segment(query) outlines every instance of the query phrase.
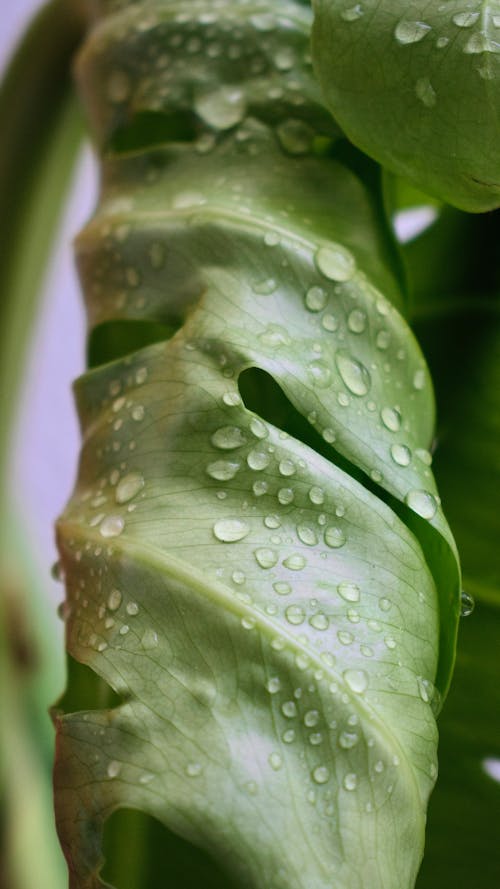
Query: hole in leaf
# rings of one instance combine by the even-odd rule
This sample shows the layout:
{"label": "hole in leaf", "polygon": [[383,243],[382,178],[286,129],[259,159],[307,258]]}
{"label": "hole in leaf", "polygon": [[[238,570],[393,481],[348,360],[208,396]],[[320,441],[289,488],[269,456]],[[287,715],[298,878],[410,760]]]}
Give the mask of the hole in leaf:
{"label": "hole in leaf", "polygon": [[55,709],[64,713],[70,713],[88,710],[94,710],[114,708],[124,703],[125,698],[117,694],[106,681],[87,665],[80,663],[68,654],[67,659],[67,687],[62,697],[58,702]]}
{"label": "hole in leaf", "polygon": [[169,114],[151,111],[144,111],[136,114],[129,123],[124,125],[117,129],[111,138],[109,147],[112,152],[123,153],[162,144],[177,142],[192,142],[196,137],[195,117],[189,112],[176,111]]}
{"label": "hole in leaf", "polygon": [[103,879],[117,889],[185,889],[196,886],[206,889],[236,889],[236,885],[228,878],[209,854],[171,832],[157,819],[133,809],[120,809],[109,818],[105,825],[103,849],[106,862],[101,873]]}
{"label": "hole in leaf", "polygon": [[90,368],[124,357],[154,343],[166,341],[171,338],[180,327],[180,323],[168,325],[149,321],[116,320],[100,324],[91,332],[88,342],[88,364]]}

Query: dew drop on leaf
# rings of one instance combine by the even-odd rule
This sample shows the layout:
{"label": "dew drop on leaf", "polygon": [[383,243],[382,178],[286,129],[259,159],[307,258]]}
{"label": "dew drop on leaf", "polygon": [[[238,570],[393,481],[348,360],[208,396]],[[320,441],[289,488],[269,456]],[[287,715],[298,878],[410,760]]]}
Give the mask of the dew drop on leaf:
{"label": "dew drop on leaf", "polygon": [[345,282],[350,280],[353,276],[356,270],[356,266],[354,258],[351,253],[339,244],[331,245],[319,247],[316,253],[315,260],[318,269],[327,279],[338,282]]}
{"label": "dew drop on leaf", "polygon": [[250,529],[247,523],[239,519],[234,518],[230,519],[223,519],[219,520],[214,524],[213,529],[214,536],[221,542],[230,543],[236,542],[245,538],[248,534]]}
{"label": "dew drop on leaf", "polygon": [[467,617],[473,612],[475,605],[474,598],[470,594],[463,590],[461,593],[461,604],[460,613],[461,617]]}
{"label": "dew drop on leaf", "polygon": [[411,509],[423,518],[429,520],[433,518],[437,510],[437,502],[433,495],[424,490],[411,490],[406,496],[406,503]]}
{"label": "dew drop on leaf", "polygon": [[371,378],[369,372],[362,363],[355,359],[343,350],[339,350],[335,356],[335,361],[342,380],[351,393],[358,396],[363,396],[367,394],[371,386]]}

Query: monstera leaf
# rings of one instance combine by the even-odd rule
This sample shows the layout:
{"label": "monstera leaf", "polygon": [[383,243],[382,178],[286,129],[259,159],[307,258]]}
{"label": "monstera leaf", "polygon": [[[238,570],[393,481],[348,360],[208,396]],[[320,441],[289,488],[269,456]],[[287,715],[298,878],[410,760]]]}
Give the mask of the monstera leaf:
{"label": "monstera leaf", "polygon": [[300,3],[254,4],[193,2],[181,9],[178,4],[104,3],[77,67],[103,158],[101,204],[77,242],[78,263],[86,294],[92,368],[75,386],[84,444],[75,492],[57,528],[66,588],[67,649],[74,660],[95,670],[115,696],[113,705],[57,714],[56,802],[59,831],[75,889],[103,886],[102,829],[117,808],[139,809],[213,856],[236,886],[274,889],[322,889],[327,886],[399,889],[413,885],[421,858],[427,799],[437,776],[435,717],[451,676],[459,598],[455,550],[432,477],[433,395],[425,361],[403,317],[404,307],[376,192],[347,165],[338,130],[316,98],[307,49],[311,14]]}
{"label": "monstera leaf", "polygon": [[420,188],[466,210],[483,212],[500,205],[500,169],[497,150],[499,99],[497,84],[500,71],[500,14],[497,3],[448,1],[431,3],[415,0],[402,4],[396,0],[370,0],[357,4],[336,0],[312,0],[316,14],[313,45],[316,68],[329,106],[349,137],[362,149],[393,171],[414,181]]}

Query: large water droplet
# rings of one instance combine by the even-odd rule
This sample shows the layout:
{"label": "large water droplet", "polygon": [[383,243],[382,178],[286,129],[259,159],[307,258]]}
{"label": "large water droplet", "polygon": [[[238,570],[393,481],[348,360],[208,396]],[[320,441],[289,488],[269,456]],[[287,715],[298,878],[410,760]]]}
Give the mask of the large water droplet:
{"label": "large water droplet", "polygon": [[246,438],[241,429],[235,426],[224,426],[216,430],[211,437],[212,444],[217,448],[224,450],[232,450],[240,447],[246,443]]}
{"label": "large water droplet", "polygon": [[318,612],[312,616],[309,620],[309,624],[315,629],[322,631],[328,630],[330,624],[329,619],[324,613]]}
{"label": "large water droplet", "polygon": [[286,618],[290,624],[295,625],[299,625],[303,623],[305,619],[305,612],[303,608],[297,604],[293,604],[288,607],[285,612]]}
{"label": "large water droplet", "polygon": [[115,515],[111,515],[104,518],[100,525],[99,530],[101,535],[106,538],[110,538],[118,536],[121,534],[125,526],[124,520],[121,516]]}
{"label": "large water droplet", "polygon": [[398,410],[390,407],[384,407],[381,412],[381,418],[383,423],[388,430],[395,432],[399,431],[401,423],[401,416]]}
{"label": "large water droplet", "polygon": [[254,553],[256,560],[260,566],[265,569],[269,569],[275,566],[278,560],[278,555],[273,549],[267,548],[258,548]]}
{"label": "large water droplet", "polygon": [[250,529],[247,523],[241,520],[234,518],[229,519],[223,519],[219,520],[214,524],[213,529],[214,536],[221,542],[230,543],[240,541],[248,535]]}
{"label": "large water droplet", "polygon": [[327,279],[339,282],[345,282],[350,280],[353,276],[356,270],[356,266],[354,258],[350,252],[339,244],[329,244],[331,245],[321,247],[316,251],[315,260],[318,269]]}
{"label": "large water droplet", "polygon": [[406,446],[401,444],[393,444],[390,449],[391,456],[395,463],[401,466],[405,467],[409,465],[411,461],[411,453],[410,449]]}
{"label": "large water droplet", "polygon": [[317,544],[318,540],[316,533],[314,529],[308,526],[304,525],[298,525],[297,528],[297,535],[301,541],[305,544],[309,546],[313,546]]}
{"label": "large water droplet", "polygon": [[257,471],[263,471],[269,464],[271,459],[268,453],[254,448],[247,456],[247,463],[250,469]]}
{"label": "large water droplet", "polygon": [[354,583],[347,581],[341,581],[337,586],[337,590],[340,596],[346,601],[354,603],[359,601],[360,597],[360,590],[358,586]]}
{"label": "large water droplet", "polygon": [[307,563],[305,557],[300,553],[294,553],[284,559],[282,564],[290,570],[298,571],[303,569]]}
{"label": "large water droplet", "polygon": [[358,334],[363,332],[366,327],[366,313],[359,309],[354,309],[348,314],[347,324],[350,331]]}
{"label": "large water droplet", "polygon": [[325,529],[324,536],[325,542],[329,547],[334,548],[340,548],[344,545],[346,541],[346,537],[344,532],[341,528],[334,526],[330,526]]}
{"label": "large water droplet", "polygon": [[315,505],[322,505],[324,502],[324,493],[322,489],[317,486],[312,486],[309,491],[309,498],[311,502]]}
{"label": "large water droplet", "polygon": [[132,472],[123,477],[118,484],[115,490],[115,498],[116,502],[121,504],[129,501],[144,487],[144,478],[140,473]]}
{"label": "large water droplet", "polygon": [[424,22],[420,21],[411,21],[401,20],[397,25],[395,29],[395,35],[396,39],[400,44],[405,45],[416,43],[423,39],[431,29],[431,26]]}
{"label": "large water droplet", "polygon": [[368,685],[368,677],[365,671],[361,670],[348,669],[344,671],[343,675],[346,682],[350,689],[357,694],[362,694],[366,689]]}
{"label": "large water droplet", "polygon": [[197,114],[210,126],[216,129],[223,130],[233,127],[241,121],[245,114],[246,108],[246,101],[244,93],[239,87],[224,85],[217,88],[201,94],[194,100],[194,108]]}
{"label": "large water droplet", "polygon": [[358,396],[363,396],[367,394],[371,386],[371,378],[369,373],[363,364],[355,359],[343,350],[338,350],[335,356],[335,361],[341,377],[344,383],[351,393]]}
{"label": "large water droplet", "polygon": [[318,312],[323,310],[327,303],[328,296],[324,289],[318,286],[313,286],[306,292],[305,303],[307,308],[313,312]]}
{"label": "large water droplet", "polygon": [[429,520],[433,518],[437,510],[437,503],[435,497],[425,490],[411,490],[406,496],[406,503],[411,509],[423,518]]}
{"label": "large water droplet", "polygon": [[461,591],[461,607],[460,611],[461,617],[466,617],[470,615],[473,611],[475,606],[475,602],[473,597],[465,591]]}
{"label": "large water droplet", "polygon": [[214,479],[220,481],[226,481],[232,479],[236,474],[240,468],[241,464],[236,461],[231,461],[219,460],[213,462],[208,465],[206,470],[208,475]]}
{"label": "large water droplet", "polygon": [[454,14],[451,20],[459,27],[468,28],[475,24],[481,14],[478,12],[462,12]]}

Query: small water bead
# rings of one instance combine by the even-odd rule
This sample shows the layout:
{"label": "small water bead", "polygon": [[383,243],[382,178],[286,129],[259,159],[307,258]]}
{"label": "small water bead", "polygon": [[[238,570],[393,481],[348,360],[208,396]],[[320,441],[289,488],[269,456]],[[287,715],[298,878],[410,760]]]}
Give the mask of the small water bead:
{"label": "small water bead", "polygon": [[345,282],[350,280],[354,275],[356,270],[356,266],[354,258],[350,252],[339,244],[329,244],[331,245],[321,247],[316,251],[315,260],[318,269],[327,279],[338,282]]}
{"label": "small water bead", "polygon": [[278,554],[273,549],[269,548],[258,548],[254,553],[256,560],[260,566],[265,569],[269,569],[273,567],[277,564],[278,560]]}
{"label": "small water bead", "polygon": [[254,629],[256,625],[256,621],[255,618],[249,617],[247,618],[242,618],[241,621],[241,625],[244,629],[249,630],[250,630]]}
{"label": "small water bead", "polygon": [[323,505],[325,497],[324,496],[324,492],[319,486],[314,486],[309,489],[308,495],[311,502],[315,505]]}
{"label": "small water bead", "polygon": [[134,498],[144,486],[144,478],[140,473],[132,472],[123,477],[119,482],[115,490],[115,499],[117,503],[122,504],[127,502]]}
{"label": "small water bead", "polygon": [[107,602],[107,606],[110,611],[116,611],[120,607],[122,600],[122,593],[117,589],[113,589],[109,594]]}
{"label": "small water bead", "polygon": [[259,480],[253,483],[252,488],[254,495],[258,497],[265,495],[269,491],[269,486],[267,482],[263,480]]}
{"label": "small water bead", "polygon": [[381,418],[384,425],[387,429],[393,432],[399,431],[401,424],[401,416],[398,410],[394,408],[386,407],[381,410]]}
{"label": "small water bead", "polygon": [[390,449],[391,456],[395,463],[401,466],[405,467],[411,464],[411,451],[407,446],[399,444],[393,444]]}
{"label": "small water bead", "polygon": [[312,777],[315,782],[320,785],[327,783],[330,777],[329,769],[325,766],[319,766],[314,769],[312,773]]}
{"label": "small water bead", "polygon": [[315,385],[319,388],[326,388],[330,386],[331,382],[331,368],[324,362],[319,360],[308,363],[307,369]]}
{"label": "small water bead", "polygon": [[391,606],[391,600],[385,597],[382,597],[379,601],[379,608],[384,612],[386,612],[390,610]]}
{"label": "small water bead", "polygon": [[423,518],[429,520],[433,518],[437,510],[437,503],[435,497],[425,490],[412,490],[407,494],[405,499],[407,504],[412,510]]}
{"label": "small water bead", "polygon": [[216,448],[224,450],[232,450],[243,446],[246,442],[246,437],[240,428],[235,426],[223,426],[216,430],[211,437],[211,442]]}
{"label": "small water bead", "polygon": [[133,407],[131,414],[132,418],[135,422],[139,422],[143,420],[145,415],[145,411],[143,405],[137,405]]}
{"label": "small water bead", "polygon": [[279,471],[282,476],[289,477],[295,474],[296,470],[296,467],[292,460],[285,459],[280,461],[279,466]]}
{"label": "small water bead", "polygon": [[241,405],[242,401],[240,396],[238,392],[232,391],[228,391],[222,396],[222,400],[225,405],[230,407],[237,406]]}
{"label": "small water bead", "polygon": [[120,535],[124,529],[125,525],[124,519],[120,516],[116,515],[111,515],[104,518],[100,524],[99,530],[101,535],[105,538],[112,538]]}
{"label": "small water bead", "polygon": [[144,631],[141,639],[141,643],[142,647],[146,650],[151,650],[157,647],[159,642],[157,633],[153,628],[149,628]]}
{"label": "small water bead", "polygon": [[295,702],[290,700],[283,703],[281,707],[281,711],[286,718],[293,718],[297,716],[297,708]]}
{"label": "small water bead", "polygon": [[411,21],[401,20],[397,25],[395,29],[395,36],[397,41],[402,45],[406,45],[413,44],[422,40],[428,33],[431,29],[431,26],[424,22],[420,21]]}
{"label": "small water bead", "polygon": [[346,541],[346,537],[344,532],[341,528],[334,526],[330,526],[325,529],[324,536],[325,543],[331,548],[340,548],[345,545]]}
{"label": "small water bead", "polygon": [[480,14],[479,12],[463,12],[461,13],[456,13],[452,18],[453,23],[462,28],[468,28],[472,26],[476,23],[479,18]]}
{"label": "small water bead", "polygon": [[250,424],[250,430],[255,437],[261,440],[266,438],[268,435],[268,430],[265,424],[257,417],[252,417]]}
{"label": "small water bead", "polygon": [[295,739],[295,731],[292,729],[287,729],[287,730],[283,732],[282,739],[284,743],[288,744],[292,743]]}
{"label": "small water bead", "polygon": [[295,626],[301,625],[305,620],[306,615],[304,609],[300,605],[295,604],[288,606],[285,612],[285,616],[289,623]]}
{"label": "small water bead", "polygon": [[209,464],[206,469],[207,474],[214,479],[220,481],[232,480],[241,467],[241,463],[237,461],[218,460]]}
{"label": "small water bead", "polygon": [[475,607],[475,603],[474,599],[470,594],[463,590],[462,589],[461,596],[461,604],[460,613],[461,617],[466,617],[470,615],[473,611]]}
{"label": "small water bead", "polygon": [[322,631],[328,630],[330,624],[329,619],[324,613],[320,612],[313,615],[309,620],[309,624],[315,629]]}
{"label": "small water bead", "polygon": [[297,536],[305,545],[312,546],[316,545],[318,543],[318,539],[315,530],[309,526],[305,525],[298,525],[296,531],[297,529]]}
{"label": "small water bead", "polygon": [[344,776],[343,782],[343,786],[345,790],[350,791],[354,791],[357,787],[357,777],[356,773],[349,773]]}
{"label": "small water bead", "polygon": [[306,154],[311,150],[315,136],[315,132],[306,122],[296,119],[291,118],[284,121],[277,126],[276,131],[279,141],[283,149],[290,154],[295,155],[301,155]]}
{"label": "small water bead", "polygon": [[384,643],[389,650],[394,650],[397,646],[396,640],[391,636],[386,636],[384,639]]}
{"label": "small water bead", "polygon": [[344,671],[343,675],[347,684],[352,691],[357,694],[363,694],[368,686],[368,676],[364,670],[359,670],[349,669]]}
{"label": "small water bead", "polygon": [[357,334],[364,332],[366,328],[366,322],[367,320],[365,312],[359,309],[354,309],[349,313],[347,321],[347,325],[350,331]]}
{"label": "small water bead", "polygon": [[360,620],[360,616],[357,610],[351,608],[347,610],[347,616],[348,620],[352,623],[359,623]]}
{"label": "small water bead", "polygon": [[344,383],[351,393],[357,396],[363,396],[367,394],[371,386],[371,378],[369,373],[363,364],[355,359],[343,350],[338,350],[335,356],[335,361],[340,375]]}
{"label": "small water bead", "polygon": [[387,350],[390,344],[390,336],[389,332],[385,330],[382,330],[377,333],[376,340],[376,345],[378,349],[383,350]]}
{"label": "small water bead", "polygon": [[324,289],[318,286],[312,286],[307,292],[305,299],[306,308],[313,312],[319,312],[323,310],[327,304],[328,296]]}
{"label": "small water bead", "polygon": [[137,603],[133,602],[129,602],[126,606],[126,611],[128,615],[132,616],[136,616],[139,612],[139,607]]}
{"label": "small water bead", "polygon": [[341,17],[344,21],[348,22],[352,22],[357,20],[363,16],[363,10],[362,5],[359,3],[347,9],[346,9],[341,12]]}
{"label": "small water bead", "polygon": [[197,777],[202,774],[203,769],[201,764],[197,762],[187,763],[185,770],[187,777]]}
{"label": "small water bead", "polygon": [[282,767],[283,761],[281,756],[278,752],[274,752],[269,755],[268,761],[271,767],[274,771],[278,771]]}
{"label": "small water bead", "polygon": [[112,779],[118,777],[121,771],[121,764],[115,760],[111,760],[107,767],[107,774],[108,778]]}
{"label": "small water bead", "polygon": [[239,88],[228,85],[224,85],[217,88],[201,94],[194,101],[194,110],[209,126],[219,130],[225,130],[233,127],[241,121],[246,111],[246,101],[244,92]]}
{"label": "small water bead", "polygon": [[315,732],[310,734],[308,739],[310,744],[313,746],[318,746],[322,743],[323,739],[323,735],[319,732]]}
{"label": "small water bead", "polygon": [[300,553],[294,553],[289,556],[283,560],[282,564],[290,570],[297,571],[302,570],[306,566],[307,562],[306,558]]}
{"label": "small water bead", "polygon": [[338,328],[338,321],[334,315],[327,313],[322,318],[321,323],[323,328],[329,332],[335,332]]}
{"label": "small water bead", "polygon": [[437,95],[435,90],[431,83],[430,79],[426,76],[417,80],[415,84],[415,93],[417,97],[426,107],[431,108],[435,106],[437,101]]}
{"label": "small water bead", "polygon": [[267,691],[271,694],[276,694],[281,688],[281,680],[277,677],[272,677],[267,681],[266,686]]}
{"label": "small water bead", "polygon": [[318,710],[314,709],[313,710],[307,711],[304,716],[304,725],[310,728],[314,727],[318,724],[320,716]]}
{"label": "small water bead", "polygon": [[255,293],[259,295],[271,295],[275,291],[277,287],[277,281],[273,278],[268,278],[257,282],[252,285],[252,288]]}
{"label": "small water bead", "polygon": [[359,602],[360,596],[360,589],[355,583],[348,581],[341,581],[337,586],[337,590],[340,596],[346,601],[353,603]]}
{"label": "small water bead", "polygon": [[436,46],[439,50],[445,47],[449,44],[450,40],[450,38],[446,36],[440,36],[436,41]]}
{"label": "small water bead", "polygon": [[266,246],[273,247],[279,245],[281,240],[279,235],[276,232],[270,231],[265,234],[264,238],[264,242]]}
{"label": "small water bead", "polygon": [[267,452],[256,449],[252,449],[247,456],[247,463],[250,469],[257,471],[261,471],[267,468],[271,461],[271,457]]}
{"label": "small water bead", "polygon": [[269,514],[264,519],[264,525],[269,529],[277,529],[281,527],[281,522],[278,516],[274,514]]}
{"label": "small water bead", "polygon": [[349,645],[354,642],[354,638],[353,634],[347,631],[342,631],[337,632],[337,637],[341,644],[345,645]]}
{"label": "small water bead", "polygon": [[344,749],[351,749],[359,742],[359,738],[358,733],[352,732],[342,731],[339,737],[339,745]]}
{"label": "small water bead", "polygon": [[429,680],[425,679],[422,677],[417,677],[417,682],[419,694],[421,698],[424,703],[429,703],[431,699],[432,695],[432,685]]}
{"label": "small water bead", "polygon": [[280,488],[277,495],[280,504],[284,505],[288,505],[293,502],[294,498],[294,491],[290,488]]}
{"label": "small water bead", "polygon": [[413,377],[413,385],[416,390],[420,391],[424,388],[425,384],[426,377],[425,370],[421,368],[416,370]]}
{"label": "small water bead", "polygon": [[379,760],[375,763],[374,767],[374,771],[378,774],[381,774],[384,770],[384,763],[380,760]]}
{"label": "small water bead", "polygon": [[292,592],[292,588],[290,584],[286,582],[282,581],[278,581],[273,584],[273,588],[278,594],[283,596],[288,595]]}
{"label": "small water bead", "polygon": [[214,524],[213,529],[214,536],[221,542],[230,543],[238,542],[246,537],[249,533],[250,529],[247,523],[234,517],[233,519],[223,519],[219,520]]}

